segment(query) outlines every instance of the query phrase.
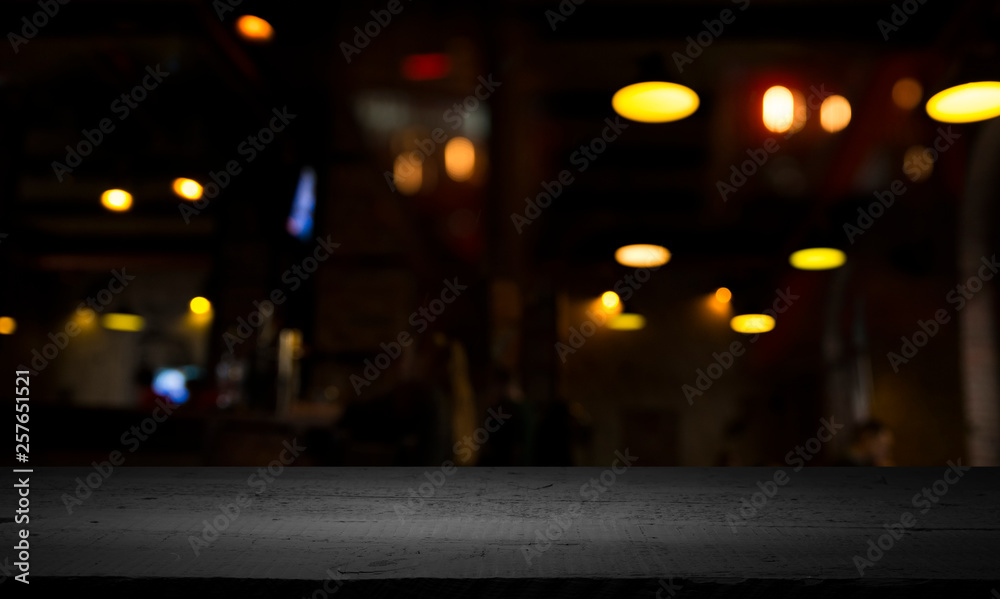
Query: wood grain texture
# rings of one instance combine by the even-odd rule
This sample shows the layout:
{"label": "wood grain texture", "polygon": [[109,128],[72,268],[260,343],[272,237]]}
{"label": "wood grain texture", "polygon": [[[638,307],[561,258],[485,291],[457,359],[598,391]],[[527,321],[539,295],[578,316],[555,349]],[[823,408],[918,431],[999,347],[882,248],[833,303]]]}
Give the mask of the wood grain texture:
{"label": "wood grain texture", "polygon": [[[337,593],[343,597],[377,581],[384,592],[414,591],[435,580],[478,584],[523,585],[524,581],[590,584],[590,589],[619,585],[613,593],[655,594],[659,580],[684,581],[689,596],[711,596],[751,581],[762,589],[819,584],[832,592],[878,588],[934,591],[974,588],[985,599],[1000,576],[1000,472],[978,468],[965,473],[925,514],[913,506],[913,496],[943,477],[946,468],[886,469],[785,469],[791,479],[750,518],[734,528],[727,522],[776,470],[772,468],[716,469],[628,468],[595,499],[581,498],[581,487],[602,476],[600,468],[554,469],[460,468],[411,514],[399,510],[436,469],[408,468],[287,468],[267,486],[254,482],[255,468],[119,468],[70,515],[62,500],[91,469],[39,469],[32,476],[32,575],[44,584],[73,581],[79,589],[100,580],[131,592],[147,592],[133,585],[156,578],[161,586],[199,580],[210,585],[259,581],[256,592],[284,580],[306,596],[337,569],[346,583]],[[913,514],[916,524],[860,577],[853,560],[906,511]],[[233,503],[241,491],[255,497],[197,557],[189,541],[223,513],[219,505]],[[526,561],[523,550],[559,518],[570,524],[546,550]],[[580,517],[566,517],[575,501],[581,503]],[[12,539],[13,523],[3,523],[4,540]]]}

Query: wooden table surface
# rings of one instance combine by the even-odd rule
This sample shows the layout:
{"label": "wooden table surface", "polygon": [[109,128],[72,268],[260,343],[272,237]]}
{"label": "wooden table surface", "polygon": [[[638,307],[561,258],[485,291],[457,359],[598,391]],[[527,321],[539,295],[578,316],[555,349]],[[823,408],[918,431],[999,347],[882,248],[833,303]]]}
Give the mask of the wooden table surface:
{"label": "wooden table surface", "polygon": [[[346,585],[327,584],[338,595],[431,595],[436,579],[438,595],[458,594],[455,583],[475,584],[480,594],[489,586],[534,597],[548,580],[561,582],[549,595],[605,592],[616,595],[652,596],[673,584],[677,596],[726,596],[754,585],[758,591],[800,589],[805,597],[865,590],[882,597],[889,591],[964,591],[987,599],[1000,577],[1000,470],[980,468],[949,476],[955,483],[938,483],[935,503],[913,496],[945,479],[948,468],[857,469],[831,468],[781,469],[789,478],[765,503],[752,495],[775,476],[776,468],[629,468],[613,478],[603,468],[466,468],[445,475],[439,468],[287,468],[268,482],[253,468],[118,468],[69,514],[65,501],[94,469],[37,469],[31,476],[32,579],[45,585],[72,584],[75,589],[115,583],[122,592],[158,596],[150,584],[177,594],[202,580],[214,588],[307,596],[335,571]],[[906,533],[860,574],[855,559],[908,512],[913,518]],[[254,499],[229,518],[219,505],[236,503],[241,492]],[[14,541],[15,525],[5,518],[0,525],[5,545]],[[431,488],[427,473],[442,484],[420,503],[406,501]],[[750,518],[742,499],[761,505]],[[15,505],[10,485],[5,485],[5,505]],[[207,521],[219,527],[217,538],[205,533]],[[196,556],[191,539],[201,539]]]}

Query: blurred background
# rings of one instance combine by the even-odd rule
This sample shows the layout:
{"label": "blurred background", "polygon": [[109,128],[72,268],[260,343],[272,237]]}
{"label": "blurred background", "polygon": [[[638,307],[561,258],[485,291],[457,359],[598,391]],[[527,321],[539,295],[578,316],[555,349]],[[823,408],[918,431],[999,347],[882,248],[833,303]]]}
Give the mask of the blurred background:
{"label": "blurred background", "polygon": [[276,459],[286,440],[305,447],[295,465],[607,465],[626,448],[640,466],[877,465],[1000,464],[996,270],[1000,158],[1000,101],[990,84],[927,105],[942,89],[1000,79],[1000,5],[994,2],[740,0],[735,2],[571,1],[434,2],[423,0],[306,3],[223,0],[41,0],[0,4],[8,44],[0,58],[0,251],[0,362],[7,371],[30,369],[33,465],[89,465],[121,450],[127,465],[252,465]]}

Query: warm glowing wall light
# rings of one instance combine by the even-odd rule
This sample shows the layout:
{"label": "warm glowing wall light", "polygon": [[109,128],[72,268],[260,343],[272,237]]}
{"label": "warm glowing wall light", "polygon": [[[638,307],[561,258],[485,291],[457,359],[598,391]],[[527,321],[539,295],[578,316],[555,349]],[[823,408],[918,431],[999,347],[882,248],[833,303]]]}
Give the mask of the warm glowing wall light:
{"label": "warm glowing wall light", "polygon": [[172,187],[175,194],[184,199],[193,201],[201,198],[203,192],[203,188],[198,182],[191,179],[183,178],[178,178],[173,181]]}
{"label": "warm glowing wall light", "polygon": [[132,204],[132,195],[124,190],[118,189],[111,189],[102,193],[101,202],[104,207],[112,211],[121,212],[129,210]]}
{"label": "warm glowing wall light", "polygon": [[639,330],[645,328],[645,319],[642,315],[633,313],[623,313],[611,318],[608,323],[608,328],[615,330]]}
{"label": "warm glowing wall light", "polygon": [[732,298],[732,294],[729,289],[724,287],[720,287],[715,293],[715,297],[718,302],[724,303],[728,303]]}
{"label": "warm glowing wall light", "polygon": [[101,323],[104,328],[111,330],[131,332],[138,332],[143,330],[144,326],[144,319],[140,316],[132,314],[116,313],[109,313],[101,317]]}
{"label": "warm glowing wall light", "polygon": [[851,107],[848,100],[842,96],[838,95],[831,95],[822,102],[820,110],[820,122],[823,129],[830,133],[834,133],[844,129],[849,123],[851,119]]}
{"label": "warm glowing wall light", "polygon": [[843,251],[833,248],[821,248],[808,248],[797,251],[791,254],[789,261],[793,267],[803,270],[824,270],[836,268],[842,266],[846,260],[846,255]]}
{"label": "warm glowing wall light", "polygon": [[258,42],[267,42],[273,37],[274,31],[270,23],[263,19],[252,15],[244,15],[237,20],[236,27],[241,36],[249,41]]}
{"label": "warm glowing wall light", "polygon": [[731,319],[730,326],[734,331],[742,333],[762,333],[772,331],[775,325],[775,321],[773,317],[765,314],[746,314],[739,315]]}
{"label": "warm glowing wall light", "polygon": [[633,244],[619,248],[615,253],[615,257],[616,261],[625,266],[636,267],[657,267],[667,263],[671,257],[671,253],[665,248],[661,246],[649,244]]}
{"label": "warm glowing wall light", "polygon": [[991,81],[969,83],[952,87],[937,93],[929,99],[926,105],[926,111],[930,117],[941,122],[960,123],[980,121],[1000,116],[1000,82]]}
{"label": "warm glowing wall light", "polygon": [[11,335],[15,332],[17,328],[17,324],[15,319],[11,317],[5,316],[0,318],[0,335]]}
{"label": "warm glowing wall light", "polygon": [[211,311],[212,307],[210,301],[203,297],[199,296],[190,300],[189,307],[191,312],[198,315],[206,314]]}
{"label": "warm glowing wall light", "polygon": [[912,78],[907,77],[899,80],[894,84],[892,91],[892,97],[895,104],[902,109],[909,110],[915,108],[919,103],[923,93],[922,87],[918,81]]}
{"label": "warm glowing wall light", "polygon": [[795,110],[793,94],[789,89],[782,86],[775,86],[768,89],[763,96],[762,115],[764,125],[770,132],[781,133],[788,131],[792,126],[795,118]]}
{"label": "warm glowing wall light", "polygon": [[448,175],[452,180],[460,182],[469,180],[473,175],[475,164],[475,148],[473,144],[470,140],[463,137],[456,137],[449,140],[446,145],[444,154],[445,162],[445,168]]}
{"label": "warm glowing wall light", "polygon": [[397,156],[394,162],[393,176],[396,189],[405,195],[412,195],[418,192],[422,186],[423,178],[423,167],[422,160],[413,153],[405,153]]}
{"label": "warm glowing wall light", "polygon": [[696,111],[700,103],[698,95],[691,89],[679,84],[660,81],[649,81],[626,86],[615,93],[612,99],[612,106],[619,115],[630,120],[649,123],[661,123],[679,120],[691,115]]}

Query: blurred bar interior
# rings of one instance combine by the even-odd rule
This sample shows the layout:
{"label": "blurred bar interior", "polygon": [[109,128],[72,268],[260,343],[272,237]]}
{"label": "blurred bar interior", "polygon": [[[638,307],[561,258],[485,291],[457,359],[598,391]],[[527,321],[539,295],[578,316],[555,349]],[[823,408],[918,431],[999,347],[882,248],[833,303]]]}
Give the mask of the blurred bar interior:
{"label": "blurred bar interior", "polygon": [[737,0],[731,2],[567,1],[289,3],[180,0],[57,2],[3,2],[10,49],[0,57],[0,235],[0,365],[30,369],[37,464],[88,465],[118,448],[129,465],[250,465],[268,462],[293,437],[308,448],[296,465],[606,465],[626,447],[641,465],[938,465],[960,457],[969,465],[1000,465],[997,258],[1000,187],[1000,8],[996,2],[896,2]]}

